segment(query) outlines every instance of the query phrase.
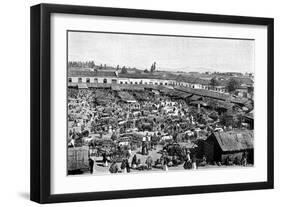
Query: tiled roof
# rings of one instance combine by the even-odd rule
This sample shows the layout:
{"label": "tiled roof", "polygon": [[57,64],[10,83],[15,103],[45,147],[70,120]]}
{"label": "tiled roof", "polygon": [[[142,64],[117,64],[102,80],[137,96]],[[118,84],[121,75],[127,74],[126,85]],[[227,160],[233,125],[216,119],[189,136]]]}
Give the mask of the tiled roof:
{"label": "tiled roof", "polygon": [[190,76],[185,76],[179,75],[177,79],[178,81],[183,82],[194,84],[196,84],[209,85],[210,83],[210,81],[209,80],[201,79],[196,77]]}
{"label": "tiled roof", "polygon": [[225,100],[229,99],[229,95],[224,94],[202,89],[196,89],[187,87],[183,87],[175,86],[177,87],[173,87],[177,90],[183,91],[189,93],[197,95],[202,96],[213,98],[219,99],[221,100]]}
{"label": "tiled roof", "polygon": [[247,130],[243,131],[239,131],[219,132],[214,132],[213,134],[222,150],[223,151],[237,151],[249,149],[253,149],[254,145],[253,146],[254,135],[253,131]]}
{"label": "tiled roof", "polygon": [[206,97],[217,99],[225,101],[227,101],[238,104],[244,104],[249,100],[245,98],[232,97],[232,96],[227,94],[221,93],[216,92],[202,89],[197,89],[186,87],[175,86],[174,88],[177,90],[178,90],[193,94]]}
{"label": "tiled roof", "polygon": [[117,75],[121,78],[127,78],[144,79],[152,79],[169,80],[173,80],[174,77],[170,75],[159,74],[145,73],[120,73]]}

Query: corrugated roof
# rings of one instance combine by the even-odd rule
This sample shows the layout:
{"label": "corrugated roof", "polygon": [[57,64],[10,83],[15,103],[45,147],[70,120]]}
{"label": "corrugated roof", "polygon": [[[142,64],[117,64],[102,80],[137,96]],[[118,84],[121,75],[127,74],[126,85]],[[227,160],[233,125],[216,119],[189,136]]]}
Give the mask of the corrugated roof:
{"label": "corrugated roof", "polygon": [[237,151],[249,149],[253,149],[254,147],[254,143],[253,145],[254,139],[254,135],[253,131],[247,130],[243,131],[239,131],[219,132],[214,132],[213,134],[222,150],[222,151],[226,152],[227,151]]}

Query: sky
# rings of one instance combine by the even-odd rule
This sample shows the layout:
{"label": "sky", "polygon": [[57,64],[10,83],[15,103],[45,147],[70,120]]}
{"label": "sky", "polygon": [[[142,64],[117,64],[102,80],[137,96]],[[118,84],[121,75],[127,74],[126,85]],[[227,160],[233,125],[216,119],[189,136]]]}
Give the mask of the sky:
{"label": "sky", "polygon": [[177,71],[183,71],[187,72],[194,71],[203,72],[208,71],[215,72],[254,72],[254,40],[223,39],[213,38],[184,37],[174,36],[136,35],[132,34],[84,32],[70,32],[68,34],[68,61],[85,61],[94,60],[97,65],[104,64],[112,66],[118,66],[135,67],[139,69],[150,69],[153,62],[156,62],[156,70]]}

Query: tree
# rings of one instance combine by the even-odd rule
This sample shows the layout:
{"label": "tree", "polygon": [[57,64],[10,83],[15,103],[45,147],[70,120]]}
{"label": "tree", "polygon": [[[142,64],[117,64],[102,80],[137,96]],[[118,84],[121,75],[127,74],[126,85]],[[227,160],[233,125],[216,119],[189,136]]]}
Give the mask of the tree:
{"label": "tree", "polygon": [[219,85],[219,84],[216,78],[214,76],[210,81],[210,85],[212,88],[213,90],[215,87],[215,86]]}
{"label": "tree", "polygon": [[152,65],[150,70],[152,74],[156,69],[156,63],[155,61]]}
{"label": "tree", "polygon": [[231,78],[228,83],[227,86],[228,91],[231,92],[235,91],[239,86],[240,85],[238,81],[232,78]]}
{"label": "tree", "polygon": [[68,61],[68,66],[71,67],[86,68],[94,68],[95,66],[95,65],[94,61],[87,61],[83,62],[79,61],[70,61],[69,63]]}
{"label": "tree", "polygon": [[94,68],[95,64],[94,61],[90,61],[88,64],[89,69],[90,68]]}
{"label": "tree", "polygon": [[149,73],[148,69],[146,69],[145,68],[144,73]]}
{"label": "tree", "polygon": [[127,73],[127,69],[124,65],[121,70],[122,75],[123,74]]}

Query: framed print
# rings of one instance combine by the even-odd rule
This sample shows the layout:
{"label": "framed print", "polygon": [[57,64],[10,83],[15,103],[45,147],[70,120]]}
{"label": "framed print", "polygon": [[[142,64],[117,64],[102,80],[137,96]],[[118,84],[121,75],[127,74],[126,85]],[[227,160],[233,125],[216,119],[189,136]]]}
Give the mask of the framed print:
{"label": "framed print", "polygon": [[274,93],[273,80],[273,19],[267,18],[217,15],[144,10],[45,4],[31,6],[31,200],[41,203],[63,202],[156,196],[263,189],[273,189],[273,97]]}

